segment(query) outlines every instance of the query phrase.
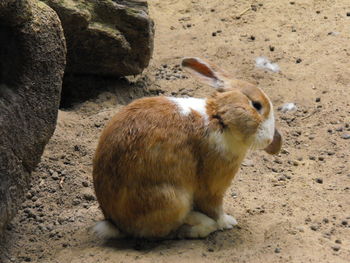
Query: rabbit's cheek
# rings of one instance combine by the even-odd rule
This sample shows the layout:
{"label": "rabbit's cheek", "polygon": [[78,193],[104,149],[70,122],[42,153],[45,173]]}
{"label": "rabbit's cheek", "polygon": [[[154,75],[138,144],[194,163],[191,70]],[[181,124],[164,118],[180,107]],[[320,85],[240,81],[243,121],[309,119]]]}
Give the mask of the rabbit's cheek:
{"label": "rabbit's cheek", "polygon": [[256,136],[255,142],[253,143],[253,147],[256,149],[263,149],[266,147],[273,141],[275,129],[275,121],[273,111],[271,107],[271,110],[269,114],[267,119],[262,122],[258,129]]}

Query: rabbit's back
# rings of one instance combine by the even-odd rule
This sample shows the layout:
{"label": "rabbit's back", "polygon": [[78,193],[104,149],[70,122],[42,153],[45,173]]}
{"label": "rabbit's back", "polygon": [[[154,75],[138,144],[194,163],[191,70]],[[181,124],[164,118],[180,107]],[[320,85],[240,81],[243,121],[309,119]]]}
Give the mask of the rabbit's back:
{"label": "rabbit's back", "polygon": [[[185,115],[180,111],[176,103],[165,97],[139,99],[122,109],[107,125],[103,132],[95,155],[93,172],[96,195],[106,218],[110,218],[123,229],[137,229],[138,220],[144,224],[145,216],[150,217],[156,216],[157,211],[166,217],[185,216],[189,209],[196,181],[196,171],[198,163],[196,152],[204,132],[204,119],[195,112]],[[164,210],[165,206],[171,210],[168,215]],[[133,226],[129,225],[130,221],[134,221]]]}

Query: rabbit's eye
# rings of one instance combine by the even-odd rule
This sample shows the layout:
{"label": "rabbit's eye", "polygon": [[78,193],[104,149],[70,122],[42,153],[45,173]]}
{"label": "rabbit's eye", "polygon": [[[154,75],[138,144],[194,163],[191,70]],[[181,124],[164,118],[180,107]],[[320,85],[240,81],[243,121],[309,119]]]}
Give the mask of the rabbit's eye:
{"label": "rabbit's eye", "polygon": [[260,111],[262,108],[262,104],[260,102],[256,102],[256,101],[252,103],[253,107],[258,111]]}

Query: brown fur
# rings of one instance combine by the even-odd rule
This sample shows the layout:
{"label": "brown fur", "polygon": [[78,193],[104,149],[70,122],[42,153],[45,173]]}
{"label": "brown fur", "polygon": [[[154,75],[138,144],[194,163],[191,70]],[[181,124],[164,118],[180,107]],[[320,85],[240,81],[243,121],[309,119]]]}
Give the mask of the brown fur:
{"label": "brown fur", "polygon": [[[227,89],[221,92],[215,92],[207,101],[207,111],[209,118],[209,124],[205,124],[203,117],[197,112],[193,110],[187,117],[181,114],[175,103],[164,97],[145,98],[137,100],[122,109],[109,123],[102,132],[93,162],[93,175],[95,191],[105,218],[111,221],[123,232],[130,235],[140,237],[165,237],[179,228],[190,211],[195,210],[203,213],[215,220],[223,213],[222,208],[223,197],[239,167],[251,142],[252,138],[265,115],[259,115],[252,107],[247,96],[255,99],[256,95],[266,105],[264,94],[257,94],[250,85],[244,87],[237,84],[239,88]],[[229,139],[234,141],[227,152],[215,149],[211,140],[211,134],[227,135]]]}

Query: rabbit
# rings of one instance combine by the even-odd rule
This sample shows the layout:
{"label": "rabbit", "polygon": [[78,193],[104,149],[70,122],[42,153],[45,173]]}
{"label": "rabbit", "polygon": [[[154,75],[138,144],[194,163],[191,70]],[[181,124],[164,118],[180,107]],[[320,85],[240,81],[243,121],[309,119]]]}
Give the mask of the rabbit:
{"label": "rabbit", "polygon": [[236,219],[223,211],[223,197],[249,149],[263,149],[270,154],[276,154],[281,150],[282,138],[275,126],[273,107],[270,100],[261,89],[245,81],[233,79],[230,75],[213,64],[196,57],[189,57],[182,60],[182,67],[202,82],[214,88],[214,93],[206,98],[177,98],[164,96],[143,98],[134,101],[118,112],[105,127],[100,137],[93,161],[93,181],[96,195],[105,219],[96,224],[93,230],[102,238],[120,238],[125,236],[154,239],[171,237],[186,238],[204,238],[216,230],[230,229],[237,224]]}

